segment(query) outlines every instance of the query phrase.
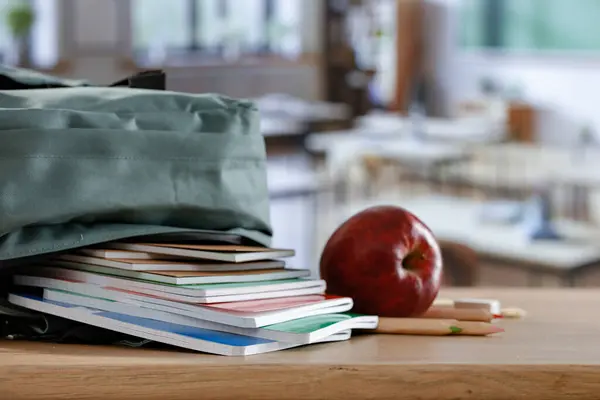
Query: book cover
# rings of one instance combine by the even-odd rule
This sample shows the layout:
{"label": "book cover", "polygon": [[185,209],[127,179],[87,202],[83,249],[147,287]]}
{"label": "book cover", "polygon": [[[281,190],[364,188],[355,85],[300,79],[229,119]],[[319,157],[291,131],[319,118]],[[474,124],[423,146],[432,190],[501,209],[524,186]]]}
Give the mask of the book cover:
{"label": "book cover", "polygon": [[252,262],[245,262],[235,263],[219,261],[192,259],[169,260],[143,259],[106,259],[106,258],[75,254],[60,254],[53,261],[58,262],[63,261],[75,263],[101,266],[120,269],[138,271],[170,271],[229,272],[276,269],[281,269],[285,266],[285,262],[278,260],[264,260]]}
{"label": "book cover", "polygon": [[148,261],[149,260],[154,260],[181,261],[185,261],[189,259],[174,256],[155,254],[144,252],[121,250],[115,250],[99,248],[81,248],[76,250],[77,254],[110,260],[111,259],[131,259]]}
{"label": "book cover", "polygon": [[287,252],[292,254],[295,252],[290,249],[283,249],[254,246],[230,245],[219,245],[197,244],[177,244],[171,243],[167,244],[147,243],[141,243],[141,244],[165,247],[170,247],[186,249],[200,250],[220,252],[231,253],[243,253],[260,252],[264,253],[273,252]]}
{"label": "book cover", "polygon": [[298,307],[313,305],[320,305],[318,306],[345,304],[351,308],[352,304],[352,299],[347,297],[341,297],[324,294],[322,295],[314,295],[268,299],[253,300],[241,302],[231,302],[206,305],[209,307],[247,315],[290,309]]}
{"label": "book cover", "polygon": [[304,295],[323,294],[325,290],[325,281],[313,280],[292,280],[270,285],[245,285],[238,287],[219,287],[222,283],[211,289],[209,285],[194,285],[182,286],[143,282],[130,279],[109,277],[87,273],[83,275],[82,271],[70,270],[64,270],[53,271],[50,267],[37,270],[32,269],[28,271],[33,276],[13,276],[14,282],[28,280],[28,286],[61,285],[61,279],[81,282],[93,287],[100,287],[125,293],[133,292],[171,301],[193,304],[206,304],[297,296]]}
{"label": "book cover", "polygon": [[[266,248],[262,251],[234,251],[235,246],[211,246],[207,247],[203,245],[145,243],[120,243],[109,243],[105,245],[113,249],[138,251],[152,253],[192,258],[223,261],[235,263],[265,260],[280,258],[291,257],[295,255],[295,251],[290,249],[268,249]],[[220,249],[224,249],[227,251],[214,250],[215,248]]]}
{"label": "book cover", "polygon": [[61,267],[106,275],[167,284],[178,285],[187,285],[254,282],[284,280],[310,276],[310,271],[306,270],[277,268],[273,269],[262,269],[239,271],[203,271],[149,270],[145,271],[103,266],[101,263],[96,265],[83,262],[64,260],[57,260],[49,262],[49,264]]}
{"label": "book cover", "polygon": [[[349,298],[339,298],[323,296],[303,295],[291,298],[293,302],[287,298],[280,302],[276,299],[264,300],[262,304],[252,300],[246,307],[237,307],[237,305],[245,302],[219,303],[214,305],[183,303],[155,295],[100,286],[79,281],[43,277],[15,275],[12,279],[16,286],[34,287],[57,290],[112,300],[148,308],[241,327],[259,327],[313,315],[346,312],[352,308],[354,302]],[[285,291],[289,296],[293,292]],[[322,300],[318,301],[319,296]]]}
{"label": "book cover", "polygon": [[49,289],[44,289],[44,299],[109,311],[118,312],[122,314],[174,323],[183,325],[256,337],[297,344],[310,344],[337,333],[353,329],[374,329],[377,325],[377,318],[359,315],[336,313],[302,317],[291,321],[269,325],[262,328],[243,328],[234,326],[152,309],[144,307],[103,298]]}
{"label": "book cover", "polygon": [[[203,297],[252,294],[256,294],[279,291],[313,288],[320,288],[325,289],[325,282],[321,280],[315,280],[300,278],[276,280],[270,280],[255,282],[217,283],[179,285],[161,282],[155,282],[142,279],[136,279],[80,270],[50,266],[31,267],[28,272],[33,275],[62,279],[70,279],[103,286],[109,286],[121,289],[141,291],[145,293],[168,293],[191,297]],[[257,298],[268,298],[269,296],[257,296]]]}
{"label": "book cover", "polygon": [[[204,329],[195,327],[171,323],[112,312],[92,309],[43,299],[38,296],[10,293],[9,302],[22,307],[103,328],[167,344],[213,354],[229,356],[241,356],[257,354],[281,350],[298,346],[294,344],[277,342],[272,340]],[[327,337],[324,341],[333,341],[337,338]],[[347,338],[346,332],[341,332],[341,338]]]}

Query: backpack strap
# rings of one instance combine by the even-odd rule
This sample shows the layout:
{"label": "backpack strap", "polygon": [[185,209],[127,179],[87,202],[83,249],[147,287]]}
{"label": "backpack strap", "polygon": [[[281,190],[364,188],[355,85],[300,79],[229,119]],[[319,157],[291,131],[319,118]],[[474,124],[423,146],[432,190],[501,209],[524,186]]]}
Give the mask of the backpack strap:
{"label": "backpack strap", "polygon": [[133,75],[109,85],[111,87],[123,87],[158,90],[166,90],[166,75],[164,71],[160,70],[151,70],[147,71],[143,71],[134,75]]}
{"label": "backpack strap", "polygon": [[8,75],[0,74],[0,90],[15,90],[38,89],[45,89],[69,87],[63,84],[53,83],[29,83],[18,80]]}
{"label": "backpack strap", "polygon": [[[82,81],[73,81],[44,75],[43,79],[36,77],[41,74],[32,73],[26,79],[11,70],[4,71],[0,70],[0,90],[4,91],[13,90],[42,89],[65,88],[71,87],[90,86]],[[164,71],[160,70],[150,70],[140,72],[118,81],[109,85],[109,87],[125,87],[143,89],[166,90],[166,75]],[[28,70],[20,69],[16,71],[21,73]]]}

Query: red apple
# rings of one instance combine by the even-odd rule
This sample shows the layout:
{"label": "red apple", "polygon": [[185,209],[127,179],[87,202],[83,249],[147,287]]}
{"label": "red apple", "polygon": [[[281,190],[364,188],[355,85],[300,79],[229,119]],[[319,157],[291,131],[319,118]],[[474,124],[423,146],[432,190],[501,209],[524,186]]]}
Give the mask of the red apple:
{"label": "red apple", "polygon": [[442,268],[442,259],[439,245],[429,228],[411,212],[397,206],[379,206],[369,208],[354,215],[340,226],[332,235],[327,242],[320,259],[320,271],[322,279],[326,280],[328,293],[354,298],[354,312],[385,317],[407,317],[420,315],[430,307],[437,295],[441,284]]}

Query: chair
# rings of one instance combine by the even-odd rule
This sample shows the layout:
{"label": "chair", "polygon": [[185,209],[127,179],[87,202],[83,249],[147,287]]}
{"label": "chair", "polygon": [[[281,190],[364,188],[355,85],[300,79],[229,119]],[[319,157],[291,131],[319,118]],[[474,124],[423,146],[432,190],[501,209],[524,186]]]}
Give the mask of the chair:
{"label": "chair", "polygon": [[476,252],[472,249],[459,243],[443,241],[439,241],[444,265],[444,274],[442,284],[444,286],[459,286],[464,287],[477,285],[479,274],[479,264]]}

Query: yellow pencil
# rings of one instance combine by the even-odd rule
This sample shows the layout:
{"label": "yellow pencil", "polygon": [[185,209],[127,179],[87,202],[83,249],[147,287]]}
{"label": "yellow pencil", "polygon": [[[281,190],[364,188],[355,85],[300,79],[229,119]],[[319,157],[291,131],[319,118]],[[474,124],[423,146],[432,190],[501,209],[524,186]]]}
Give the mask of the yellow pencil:
{"label": "yellow pencil", "polygon": [[484,322],[460,321],[453,319],[437,319],[415,318],[388,318],[380,317],[378,326],[374,331],[375,333],[390,334],[419,335],[432,335],[434,336],[459,335],[484,336],[496,333],[504,332],[504,329],[492,324]]}

